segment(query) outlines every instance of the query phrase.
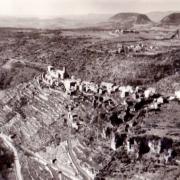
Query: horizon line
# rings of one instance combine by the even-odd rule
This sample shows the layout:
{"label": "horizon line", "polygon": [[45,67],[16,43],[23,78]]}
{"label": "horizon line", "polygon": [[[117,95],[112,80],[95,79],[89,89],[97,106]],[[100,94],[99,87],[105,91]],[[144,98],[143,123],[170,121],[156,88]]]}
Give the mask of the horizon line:
{"label": "horizon line", "polygon": [[136,11],[121,11],[113,13],[92,13],[94,12],[90,13],[86,13],[76,14],[78,13],[72,14],[67,14],[51,15],[39,15],[41,16],[35,15],[10,15],[6,14],[8,15],[3,14],[1,15],[0,13],[0,18],[34,18],[38,19],[53,18],[58,18],[70,16],[81,16],[96,15],[114,15],[120,13],[134,13],[145,14],[154,13],[161,12],[159,13],[172,12],[180,12],[180,10],[169,10],[165,11],[159,10],[160,11],[155,10],[157,11],[140,12]]}

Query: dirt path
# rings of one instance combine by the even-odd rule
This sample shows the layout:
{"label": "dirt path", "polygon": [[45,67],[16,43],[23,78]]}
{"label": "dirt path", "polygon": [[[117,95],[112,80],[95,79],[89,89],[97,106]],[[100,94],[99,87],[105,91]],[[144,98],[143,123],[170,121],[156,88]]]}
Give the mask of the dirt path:
{"label": "dirt path", "polygon": [[31,68],[35,68],[44,70],[46,69],[48,65],[46,64],[39,63],[35,62],[31,62],[27,60],[25,60],[11,59],[7,61],[2,67],[3,68],[9,70],[13,68],[13,64],[15,63],[19,63],[23,65]]}
{"label": "dirt path", "polygon": [[2,138],[5,144],[6,145],[13,151],[15,158],[15,168],[16,176],[16,180],[23,180],[23,177],[21,171],[21,166],[19,160],[18,154],[16,149],[12,143],[10,138],[4,134],[0,134],[0,138]]}

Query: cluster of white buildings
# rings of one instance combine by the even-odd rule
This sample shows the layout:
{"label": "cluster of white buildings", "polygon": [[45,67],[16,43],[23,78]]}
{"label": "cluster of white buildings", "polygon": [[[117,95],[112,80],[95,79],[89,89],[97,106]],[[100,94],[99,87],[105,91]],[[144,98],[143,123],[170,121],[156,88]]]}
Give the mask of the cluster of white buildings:
{"label": "cluster of white buildings", "polygon": [[[72,76],[71,79],[68,75],[65,68],[61,70],[56,70],[53,66],[48,66],[47,70],[48,71],[41,76],[41,81],[48,86],[52,88],[60,86],[63,86],[64,90],[68,95],[72,95],[80,92],[86,95],[100,95],[101,97],[110,97],[110,95],[116,92],[119,93],[119,96],[122,100],[122,105],[127,105],[128,108],[128,102],[126,97],[132,99],[133,103],[143,103],[147,100],[152,100],[145,107],[145,109],[150,110],[155,110],[159,109],[161,105],[165,102],[165,98],[157,93],[156,89],[151,87],[147,88],[127,86],[122,86],[111,83],[105,82],[101,82],[99,85],[93,82],[85,81],[80,80],[82,79],[77,79]],[[156,140],[152,140],[148,141],[147,146],[150,150],[149,149],[150,153],[156,154],[160,154],[160,148],[163,142],[162,143],[161,139]],[[70,110],[69,109],[68,116],[68,123],[73,129],[78,130],[79,128],[79,124],[77,115]],[[128,153],[137,153],[137,159],[140,153],[136,151],[138,144],[135,138],[132,143],[130,139],[126,139],[125,144]],[[172,150],[170,146],[164,154],[164,158],[167,163],[170,157],[171,158],[172,154]],[[180,91],[176,91],[174,95],[170,97],[166,97],[167,100],[180,100]],[[116,151],[116,138],[112,133],[111,138],[111,148]],[[103,94],[106,96],[101,96]]]}
{"label": "cluster of white buildings", "polygon": [[65,68],[64,68],[61,70],[57,69],[57,70],[53,67],[48,65],[47,72],[41,75],[41,82],[47,86],[52,87],[54,87],[63,86],[66,93],[72,95],[70,94],[77,92],[75,91],[79,91],[85,93],[92,93],[90,94],[96,93],[103,94],[101,93],[106,92],[109,94],[114,93],[112,92],[118,91],[119,87],[119,86],[114,85],[113,83],[103,82],[101,84],[97,84],[93,82],[85,81],[80,80],[82,79],[76,79],[72,76],[70,79],[67,73]]}
{"label": "cluster of white buildings", "polygon": [[[65,67],[64,66],[62,70],[56,69],[52,66],[48,66],[47,71],[47,72],[41,75],[41,82],[42,82],[46,85],[52,88],[54,87],[58,87],[63,86],[63,90],[68,94],[70,95],[77,92],[78,91],[82,93],[89,94],[97,94],[101,95],[105,93],[109,95],[110,95],[116,92],[119,92],[121,98],[125,98],[125,97],[130,95],[134,100],[138,100],[139,101],[143,98],[147,99],[157,94],[156,89],[151,87],[150,88],[146,88],[127,86],[122,86],[107,82],[102,82],[99,84],[97,84],[93,82],[85,81],[80,80],[82,79],[76,79],[73,75],[70,79]],[[176,91],[174,95],[174,96],[169,97],[169,100],[173,100],[175,99],[180,100],[180,91]],[[164,101],[163,102],[163,97],[159,97],[154,99],[154,103],[158,104],[162,104]]]}

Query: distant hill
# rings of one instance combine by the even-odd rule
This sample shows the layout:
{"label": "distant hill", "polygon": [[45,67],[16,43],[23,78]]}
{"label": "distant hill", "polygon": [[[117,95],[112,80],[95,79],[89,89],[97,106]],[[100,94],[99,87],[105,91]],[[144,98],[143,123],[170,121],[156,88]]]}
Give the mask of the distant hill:
{"label": "distant hill", "polygon": [[165,17],[161,20],[161,24],[166,25],[180,25],[180,13],[173,13]]}
{"label": "distant hill", "polygon": [[155,12],[150,12],[146,14],[152,21],[156,22],[160,22],[162,19],[170,14],[175,13],[175,11],[153,11]]}
{"label": "distant hill", "polygon": [[27,28],[40,28],[47,29],[66,28],[76,28],[87,27],[95,25],[95,24],[109,19],[111,16],[110,14],[89,14],[87,15],[72,15],[54,18],[47,18],[43,19],[37,18],[28,18],[10,17],[0,17],[0,27]]}
{"label": "distant hill", "polygon": [[151,21],[145,14],[133,13],[119,13],[115,15],[110,18],[110,21],[113,21],[118,22],[122,24],[130,23],[131,24],[146,24],[151,23]]}
{"label": "distant hill", "polygon": [[27,28],[57,28],[61,28],[65,27],[70,24],[71,26],[71,21],[62,18],[46,19],[32,18],[28,18],[10,17],[0,17],[0,27],[4,27]]}

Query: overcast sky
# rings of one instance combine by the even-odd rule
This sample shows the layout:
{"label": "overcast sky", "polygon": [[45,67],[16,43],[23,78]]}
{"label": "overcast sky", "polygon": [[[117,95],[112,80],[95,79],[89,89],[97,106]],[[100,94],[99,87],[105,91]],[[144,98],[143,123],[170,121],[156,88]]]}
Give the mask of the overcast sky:
{"label": "overcast sky", "polygon": [[174,11],[180,10],[180,0],[0,0],[0,15],[19,16],[34,16],[39,17],[58,16],[70,14],[82,14],[97,13],[95,14],[101,13],[114,14],[118,12],[122,12],[126,11],[130,12],[140,12],[161,11],[176,10]]}

